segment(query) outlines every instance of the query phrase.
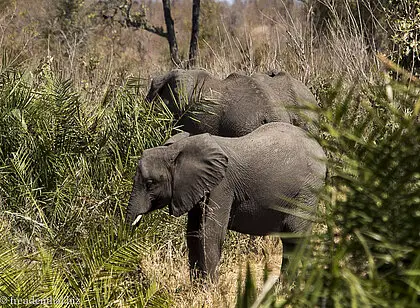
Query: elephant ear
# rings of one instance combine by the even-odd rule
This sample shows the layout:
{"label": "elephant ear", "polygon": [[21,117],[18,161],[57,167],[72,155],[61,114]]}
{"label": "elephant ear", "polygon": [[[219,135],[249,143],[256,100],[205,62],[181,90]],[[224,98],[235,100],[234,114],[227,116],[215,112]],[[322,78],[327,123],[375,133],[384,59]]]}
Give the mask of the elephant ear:
{"label": "elephant ear", "polygon": [[185,138],[190,136],[191,135],[187,132],[181,132],[171,137],[162,145],[167,146],[168,146]]}
{"label": "elephant ear", "polygon": [[183,81],[183,76],[186,75],[184,70],[175,69],[167,73],[156,77],[152,80],[150,88],[146,97],[146,101],[151,102],[158,96],[161,96],[162,99],[175,99],[179,95],[177,92],[178,84]]}
{"label": "elephant ear", "polygon": [[183,140],[184,145],[180,147],[178,154],[174,161],[173,176],[173,191],[172,202],[169,208],[170,214],[178,217],[192,209],[202,198],[221,182],[225,175],[228,163],[228,158],[225,153],[209,134],[200,134],[202,135],[193,136]]}
{"label": "elephant ear", "polygon": [[203,86],[206,79],[211,78],[210,74],[203,70],[188,70],[176,69],[162,75],[153,78],[148,94],[146,96],[146,100],[151,103],[158,95],[167,100],[174,100],[178,102],[181,96],[187,99],[193,99],[192,95],[197,95]]}
{"label": "elephant ear", "polygon": [[166,74],[164,75],[158,76],[154,78],[153,78],[151,83],[150,88],[146,96],[146,101],[150,103],[155,99],[159,92],[166,83],[168,78]]}

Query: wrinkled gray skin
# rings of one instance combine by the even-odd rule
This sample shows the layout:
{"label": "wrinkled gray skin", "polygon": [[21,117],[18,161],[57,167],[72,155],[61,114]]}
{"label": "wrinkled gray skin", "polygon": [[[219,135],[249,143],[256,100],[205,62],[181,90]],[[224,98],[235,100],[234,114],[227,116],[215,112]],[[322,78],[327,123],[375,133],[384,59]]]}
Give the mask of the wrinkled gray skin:
{"label": "wrinkled gray skin", "polygon": [[[255,74],[250,76],[234,73],[223,80],[217,79],[204,70],[183,70],[177,69],[153,79],[146,99],[150,102],[159,97],[164,101],[174,115],[178,125],[184,130],[192,134],[209,133],[213,135],[229,137],[236,137],[246,135],[265,123],[276,122],[290,123],[313,132],[315,128],[306,117],[312,120],[318,119],[316,113],[305,110],[291,110],[295,107],[302,107],[308,105],[317,105],[315,98],[305,85],[284,72],[268,74]],[[188,103],[188,113],[183,112]]]}
{"label": "wrinkled gray skin", "polygon": [[[269,123],[245,136],[237,138],[220,137],[204,134],[187,137],[187,133],[175,135],[163,146],[145,150],[139,162],[127,211],[127,222],[131,225],[141,215],[169,205],[170,215],[178,216],[188,213],[187,238],[189,253],[189,261],[192,272],[202,276],[208,276],[213,280],[217,279],[217,268],[221,255],[222,244],[228,229],[251,235],[265,235],[275,232],[306,232],[310,230],[310,221],[278,210],[285,207],[289,211],[305,212],[298,205],[304,205],[310,211],[309,215],[314,215],[317,202],[317,193],[324,184],[326,171],[324,151],[316,141],[308,137],[306,132],[299,128],[285,123]],[[282,240],[285,251],[291,251],[297,242]]]}

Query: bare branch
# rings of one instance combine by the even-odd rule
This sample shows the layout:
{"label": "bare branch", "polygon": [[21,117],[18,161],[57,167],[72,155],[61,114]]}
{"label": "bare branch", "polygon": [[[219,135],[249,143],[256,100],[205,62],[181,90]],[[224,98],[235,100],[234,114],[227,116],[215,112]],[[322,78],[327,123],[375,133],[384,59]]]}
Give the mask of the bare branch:
{"label": "bare branch", "polygon": [[[102,13],[102,17],[105,19],[109,19],[112,21],[116,21],[123,26],[138,29],[142,29],[160,36],[166,38],[168,37],[168,33],[164,31],[163,27],[153,25],[148,22],[144,11],[136,13],[133,16],[131,13],[131,9],[133,4],[131,0],[125,0],[123,4],[117,7],[112,8],[113,12],[110,14]],[[122,19],[117,20],[116,17],[118,14],[119,11],[122,15]]]}

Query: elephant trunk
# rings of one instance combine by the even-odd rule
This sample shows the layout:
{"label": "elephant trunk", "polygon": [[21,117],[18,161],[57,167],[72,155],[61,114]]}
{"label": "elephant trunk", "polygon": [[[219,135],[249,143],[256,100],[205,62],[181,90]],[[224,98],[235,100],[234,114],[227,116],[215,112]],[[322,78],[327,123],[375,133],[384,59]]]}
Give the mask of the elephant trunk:
{"label": "elephant trunk", "polygon": [[130,226],[134,228],[137,227],[141,219],[142,215],[150,211],[150,202],[145,202],[145,198],[141,198],[136,192],[133,192],[130,197],[127,209],[126,218],[126,223],[130,225]]}

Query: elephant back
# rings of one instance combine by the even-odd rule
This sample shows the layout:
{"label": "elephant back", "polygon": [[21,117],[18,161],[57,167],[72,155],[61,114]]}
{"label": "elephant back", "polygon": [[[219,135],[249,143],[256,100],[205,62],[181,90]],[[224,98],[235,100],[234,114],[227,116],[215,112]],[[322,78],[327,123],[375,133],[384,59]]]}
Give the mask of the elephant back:
{"label": "elephant back", "polygon": [[311,105],[316,107],[318,104],[316,99],[307,86],[298,80],[292,77],[289,73],[283,72],[275,72],[277,73],[261,74],[254,74],[252,77],[268,87],[273,93],[274,98],[272,103],[276,105],[280,112],[283,112],[285,106],[289,119],[289,123],[302,128],[308,131],[315,131],[315,126],[310,122],[315,122],[319,119],[317,113],[307,109],[298,109],[307,107]]}
{"label": "elephant back", "polygon": [[[306,86],[286,73],[281,73],[269,75],[265,74],[257,74],[250,76],[238,73],[230,74],[226,79],[222,80],[214,77],[204,70],[181,70],[177,69],[153,79],[146,100],[152,103],[159,96],[174,115],[175,125],[192,134],[208,133],[228,137],[239,137],[247,134],[264,124],[272,122],[281,122],[290,123],[308,130],[309,125],[304,117],[299,116],[297,111],[289,108],[303,105],[307,102],[316,104],[315,99]],[[307,118],[316,119],[316,115],[307,114]]]}
{"label": "elephant back", "polygon": [[300,177],[304,183],[308,179],[307,176],[310,175],[315,183],[321,184],[315,179],[324,179],[326,175],[326,155],[321,145],[308,132],[301,128],[288,123],[272,122],[261,126],[251,133],[238,139],[235,143],[235,152],[242,154],[248,152],[248,161],[243,163],[246,165],[265,167],[269,170],[274,170],[281,165],[282,172],[293,174]]}

